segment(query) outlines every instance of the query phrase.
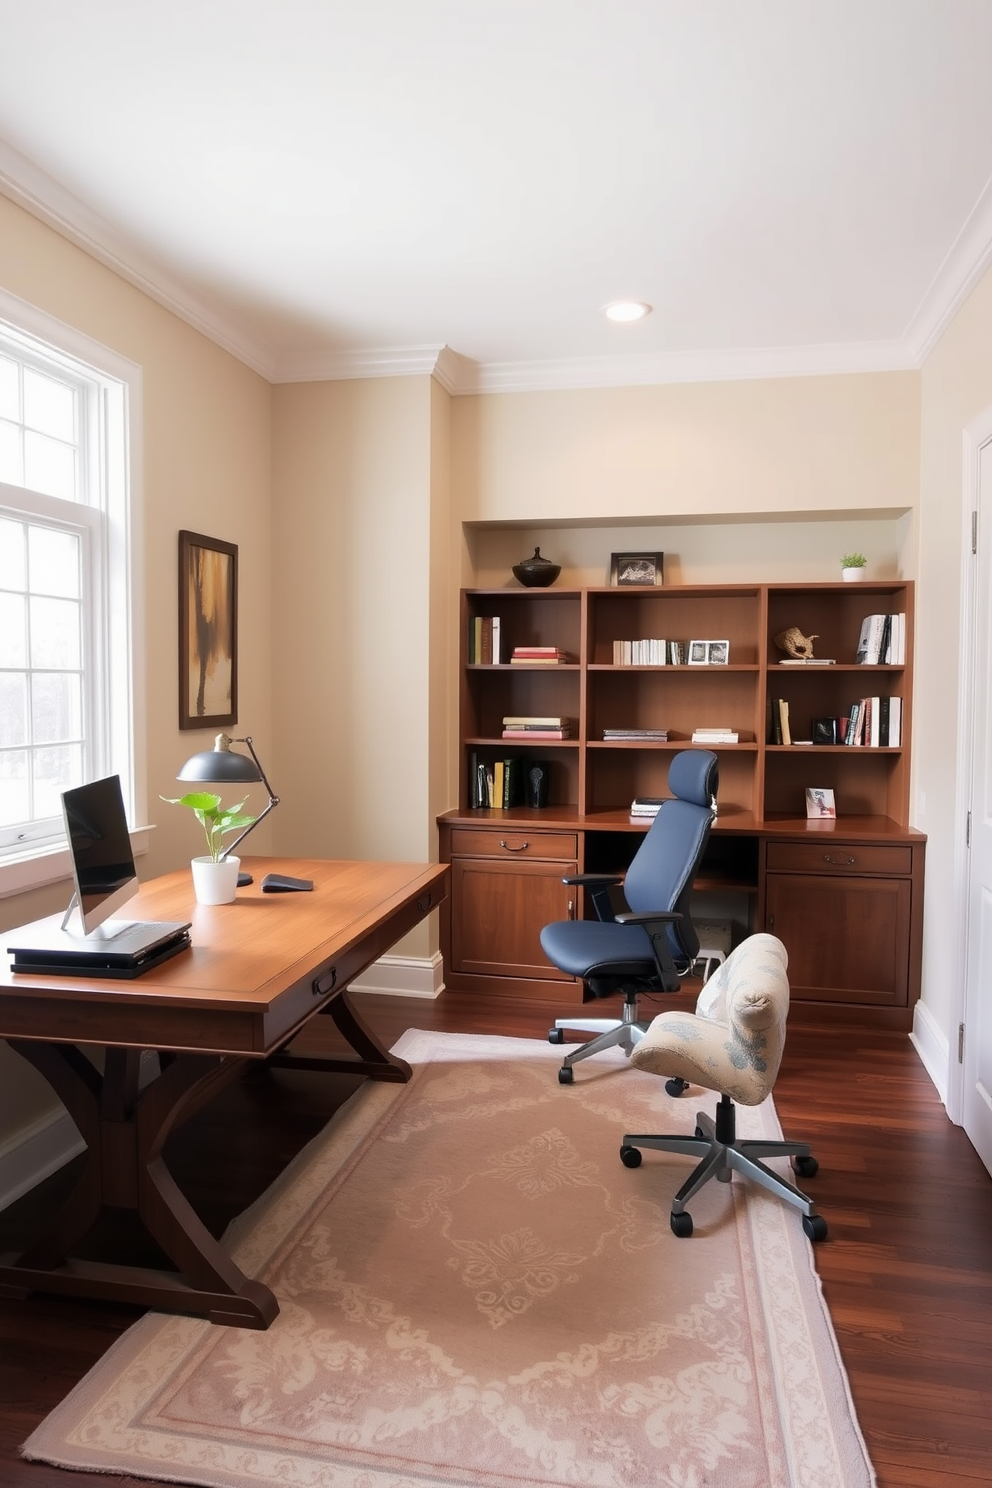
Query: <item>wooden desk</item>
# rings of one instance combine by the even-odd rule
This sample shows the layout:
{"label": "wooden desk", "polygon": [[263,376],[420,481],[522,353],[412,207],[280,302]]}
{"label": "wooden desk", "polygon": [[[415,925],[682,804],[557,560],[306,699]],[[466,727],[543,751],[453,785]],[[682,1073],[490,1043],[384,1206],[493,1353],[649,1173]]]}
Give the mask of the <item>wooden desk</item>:
{"label": "wooden desk", "polygon": [[[349,983],[446,898],[448,868],[435,865],[251,858],[242,863],[255,879],[229,906],[196,906],[188,868],[146,884],[125,911],[129,919],[192,920],[192,948],[133,981],[11,974],[6,956],[0,974],[0,1035],[43,1074],[62,1099],[88,1146],[83,1171],[48,1233],[21,1253],[0,1255],[0,1295],[23,1296],[34,1290],[124,1301],[240,1326],[266,1329],[279,1310],[270,1288],[246,1278],[196,1215],[166,1167],[162,1151],[169,1134],[254,1060],[363,1074],[375,1079],[406,1081],[411,1068],[389,1054],[359,1018],[345,994]],[[71,1254],[105,1208],[131,1209],[178,1270],[173,1271],[82,1261]],[[355,1056],[301,1061],[285,1050],[296,1033],[316,1014],[329,1014]],[[269,870],[314,879],[312,893],[262,894],[259,881]],[[139,1089],[139,1067],[143,1050],[158,1050],[161,1074]],[[102,1076],[78,1046],[104,1049]]]}

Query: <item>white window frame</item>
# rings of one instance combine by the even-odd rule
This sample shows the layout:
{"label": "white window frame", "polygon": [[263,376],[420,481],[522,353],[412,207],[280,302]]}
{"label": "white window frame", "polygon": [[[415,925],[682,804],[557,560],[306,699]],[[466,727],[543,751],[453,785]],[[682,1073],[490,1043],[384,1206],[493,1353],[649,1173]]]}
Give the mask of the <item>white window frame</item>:
{"label": "white window frame", "polygon": [[[142,551],[143,506],[141,481],[142,369],[102,344],[0,288],[0,337],[31,361],[40,356],[54,372],[60,369],[73,381],[95,383],[93,415],[81,455],[87,461],[88,504],[61,501],[8,485],[0,485],[0,506],[32,519],[76,522],[98,539],[99,551],[90,554],[88,582],[96,586],[86,624],[92,679],[87,729],[91,740],[86,771],[89,778],[119,773],[135,852],[147,851],[147,792],[145,766],[144,627],[143,585],[139,557]],[[53,840],[0,850],[0,898],[69,878],[70,861],[63,835]],[[101,513],[94,530],[93,508]]]}

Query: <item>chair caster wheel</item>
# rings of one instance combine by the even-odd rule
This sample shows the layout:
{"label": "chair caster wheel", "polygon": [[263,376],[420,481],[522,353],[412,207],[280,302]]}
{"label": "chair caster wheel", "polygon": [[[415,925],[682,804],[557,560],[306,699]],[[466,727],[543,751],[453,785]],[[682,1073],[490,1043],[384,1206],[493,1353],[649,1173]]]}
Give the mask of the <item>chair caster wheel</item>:
{"label": "chair caster wheel", "polygon": [[793,1166],[795,1173],[803,1178],[812,1178],[817,1173],[819,1165],[817,1159],[812,1156],[808,1156],[804,1157],[800,1156],[793,1159]]}
{"label": "chair caster wheel", "polygon": [[825,1220],[819,1215],[803,1216],[802,1223],[805,1235],[813,1242],[823,1241],[827,1238],[828,1228]]}
{"label": "chair caster wheel", "polygon": [[673,1077],[666,1081],[665,1086],[666,1093],[673,1097],[680,1097],[685,1091],[689,1089],[689,1082],[678,1077]]}
{"label": "chair caster wheel", "polygon": [[629,1146],[622,1146],[620,1150],[620,1158],[625,1167],[635,1169],[641,1165],[642,1159],[642,1154],[640,1150],[635,1147]]}
{"label": "chair caster wheel", "polygon": [[552,1028],[548,1032],[548,1043],[555,1045],[559,1045],[564,1043],[564,1029]]}
{"label": "chair caster wheel", "polygon": [[558,1072],[558,1080],[561,1085],[571,1085],[574,1080],[574,1074],[572,1068],[567,1066],[562,1066]]}
{"label": "chair caster wheel", "polygon": [[675,1236],[679,1238],[687,1238],[691,1236],[693,1231],[693,1223],[691,1215],[684,1211],[677,1214],[673,1212],[670,1217],[671,1228]]}

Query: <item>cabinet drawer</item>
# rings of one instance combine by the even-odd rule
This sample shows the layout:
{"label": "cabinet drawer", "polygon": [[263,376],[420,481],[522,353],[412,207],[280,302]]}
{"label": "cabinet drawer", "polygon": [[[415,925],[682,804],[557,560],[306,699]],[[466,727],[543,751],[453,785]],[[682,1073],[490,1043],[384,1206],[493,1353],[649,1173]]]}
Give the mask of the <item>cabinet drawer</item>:
{"label": "cabinet drawer", "polygon": [[893,845],[834,844],[824,841],[796,843],[768,842],[766,867],[770,871],[865,874],[877,874],[891,876],[911,876],[913,855],[910,846]]}
{"label": "cabinet drawer", "polygon": [[484,830],[454,828],[451,832],[451,856],[494,857],[505,859],[539,859],[574,862],[577,857],[577,838],[575,834],[510,829]]}

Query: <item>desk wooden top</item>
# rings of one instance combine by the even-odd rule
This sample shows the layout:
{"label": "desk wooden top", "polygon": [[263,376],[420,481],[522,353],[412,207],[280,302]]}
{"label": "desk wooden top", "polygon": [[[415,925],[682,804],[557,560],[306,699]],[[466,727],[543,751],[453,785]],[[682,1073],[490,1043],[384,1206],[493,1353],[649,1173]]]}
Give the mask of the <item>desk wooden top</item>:
{"label": "desk wooden top", "polygon": [[[446,897],[448,867],[436,865],[309,859],[246,858],[241,869],[253,873],[254,884],[238,890],[236,902],[218,907],[195,904],[189,868],[145,883],[121,915],[133,920],[192,921],[192,948],[133,980],[12,974],[7,956],[0,957],[0,1037],[158,1049],[189,1049],[265,1057]],[[314,880],[313,892],[262,894],[260,880],[270,871]]]}

